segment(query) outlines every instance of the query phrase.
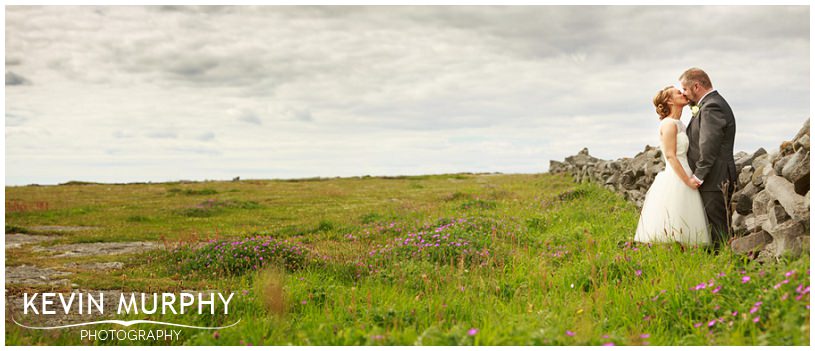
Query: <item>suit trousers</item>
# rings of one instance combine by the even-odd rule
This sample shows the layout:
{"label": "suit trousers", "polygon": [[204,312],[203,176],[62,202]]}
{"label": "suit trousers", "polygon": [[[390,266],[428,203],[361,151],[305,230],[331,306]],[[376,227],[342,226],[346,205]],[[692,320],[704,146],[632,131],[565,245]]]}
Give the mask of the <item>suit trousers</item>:
{"label": "suit trousers", "polygon": [[722,191],[700,191],[705,213],[710,227],[712,245],[713,249],[721,249],[729,238],[729,230],[728,232],[730,218],[725,203],[729,204],[732,197],[732,191],[728,191],[726,200]]}

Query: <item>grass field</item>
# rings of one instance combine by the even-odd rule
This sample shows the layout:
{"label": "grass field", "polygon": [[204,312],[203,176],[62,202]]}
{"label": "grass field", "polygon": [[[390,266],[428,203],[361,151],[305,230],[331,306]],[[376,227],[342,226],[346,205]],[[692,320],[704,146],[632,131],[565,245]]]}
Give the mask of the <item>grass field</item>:
{"label": "grass field", "polygon": [[[727,251],[719,255],[672,245],[645,246],[631,244],[639,211],[619,196],[594,184],[574,184],[568,176],[544,174],[450,174],[425,176],[108,185],[100,184],[6,187],[6,232],[19,232],[38,225],[92,226],[98,229],[58,234],[40,245],[118,241],[160,241],[167,248],[145,254],[56,258],[27,246],[6,251],[6,267],[27,264],[58,268],[70,262],[123,261],[124,269],[104,272],[76,270],[70,280],[85,289],[120,289],[143,292],[215,289],[236,292],[229,316],[163,315],[161,321],[219,327],[241,318],[239,325],[216,332],[183,329],[182,340],[171,344],[202,345],[796,345],[809,345],[809,255],[762,266]],[[22,329],[6,320],[6,344],[81,344],[77,331],[43,331]],[[7,285],[7,292],[48,290],[49,288]],[[263,243],[280,246],[278,250],[267,250]],[[107,344],[134,344],[125,340]]]}

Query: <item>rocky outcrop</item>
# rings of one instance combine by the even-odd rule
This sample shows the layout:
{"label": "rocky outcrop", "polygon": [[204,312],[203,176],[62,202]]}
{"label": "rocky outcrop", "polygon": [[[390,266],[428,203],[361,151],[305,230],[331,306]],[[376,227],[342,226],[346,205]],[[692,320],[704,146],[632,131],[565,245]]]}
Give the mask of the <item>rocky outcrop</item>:
{"label": "rocky outcrop", "polygon": [[[740,152],[734,155],[738,177],[738,183],[729,205],[731,217],[731,247],[735,253],[747,254],[762,260],[767,260],[785,255],[796,256],[809,251],[809,186],[810,132],[808,119],[800,130],[791,140],[783,142],[778,149],[768,152],[761,148],[751,154]],[[586,147],[574,156],[567,157],[563,162],[550,161],[549,173],[570,173],[577,182],[594,182],[620,194],[641,208],[647,191],[657,174],[666,167],[658,147],[646,146],[644,150],[632,158],[623,158],[611,161],[591,157]]]}

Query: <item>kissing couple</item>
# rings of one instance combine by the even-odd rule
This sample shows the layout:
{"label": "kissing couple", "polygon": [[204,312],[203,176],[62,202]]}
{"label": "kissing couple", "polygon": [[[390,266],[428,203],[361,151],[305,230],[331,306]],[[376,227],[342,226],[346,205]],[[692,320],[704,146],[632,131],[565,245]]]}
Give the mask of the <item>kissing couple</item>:
{"label": "kissing couple", "polygon": [[[659,120],[660,149],[666,165],[664,170],[658,173],[646,194],[636,231],[634,241],[646,243],[676,242],[684,245],[704,246],[718,253],[726,243],[729,233],[730,219],[727,207],[734,191],[738,175],[736,170],[733,152],[736,124],[733,113],[728,103],[713,87],[709,76],[700,68],[689,68],[679,78],[682,90],[670,85],[657,93],[653,100]],[[685,105],[690,105],[692,117],[687,127],[680,120]]]}

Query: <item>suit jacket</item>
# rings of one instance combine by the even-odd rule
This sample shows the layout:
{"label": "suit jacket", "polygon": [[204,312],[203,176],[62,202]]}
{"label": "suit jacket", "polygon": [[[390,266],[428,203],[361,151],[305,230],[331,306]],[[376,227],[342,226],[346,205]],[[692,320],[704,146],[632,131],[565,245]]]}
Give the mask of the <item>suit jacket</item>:
{"label": "suit jacket", "polygon": [[721,191],[722,182],[728,181],[732,190],[738,178],[734,158],[734,144],[736,125],[733,113],[729,105],[717,91],[713,91],[703,98],[699,104],[699,111],[696,117],[692,118],[686,130],[689,141],[689,146],[687,154],[689,165],[695,176],[703,181],[699,191]]}

